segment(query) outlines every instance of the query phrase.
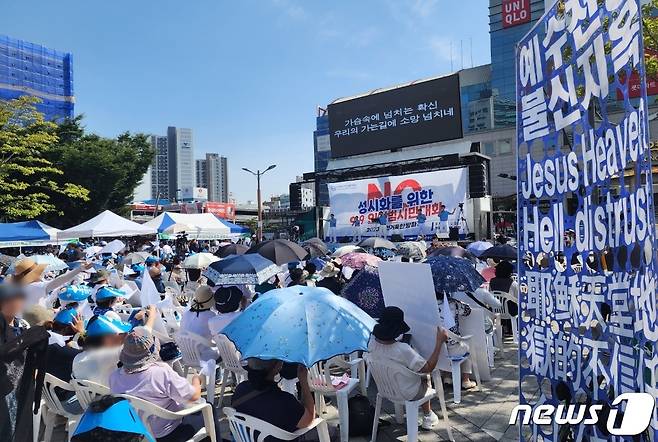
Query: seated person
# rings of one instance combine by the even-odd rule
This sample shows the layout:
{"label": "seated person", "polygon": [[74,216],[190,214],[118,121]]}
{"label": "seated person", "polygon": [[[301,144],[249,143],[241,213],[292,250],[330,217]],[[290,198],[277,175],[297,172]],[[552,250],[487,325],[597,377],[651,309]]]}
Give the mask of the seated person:
{"label": "seated person", "polygon": [[106,286],[101,288],[97,291],[95,296],[96,304],[93,310],[94,315],[103,315],[108,312],[113,310],[113,306],[117,303],[118,299],[126,295],[123,291],[112,287]]}
{"label": "seated person", "polygon": [[[429,374],[435,369],[443,343],[447,341],[447,333],[442,329],[437,327],[435,346],[431,355],[427,361],[421,356],[408,344],[396,340],[399,336],[408,332],[411,328],[405,323],[403,311],[397,307],[389,306],[384,309],[378,322],[373,329],[373,335],[368,346],[368,352],[375,358],[389,360],[406,367],[415,373]],[[418,400],[424,397],[430,385],[428,376],[418,376],[417,378],[407,377],[400,377],[400,385],[404,385],[408,400]],[[438,424],[438,417],[431,409],[430,401],[422,405],[423,412],[422,429],[430,430]]]}
{"label": "seated person", "polygon": [[[291,394],[281,390],[275,380],[283,365],[282,361],[274,360],[262,360],[252,357],[248,362],[248,379],[237,386],[232,398],[231,405],[236,411],[262,420],[288,432],[292,432],[307,427],[315,419],[314,399],[308,383],[307,369],[300,364],[298,368],[297,376],[299,380],[301,395],[301,403]],[[267,438],[265,442],[277,442],[279,439]]]}
{"label": "seated person", "polygon": [[344,283],[341,276],[341,272],[339,267],[332,262],[325,265],[321,271],[320,274],[321,279],[316,283],[316,286],[326,288],[333,292],[336,295],[340,296],[341,293],[344,286]]}
{"label": "seated person", "polygon": [[[183,313],[180,325],[180,330],[189,332],[204,338],[210,342],[213,340],[209,326],[210,321],[217,317],[217,313],[212,308],[214,304],[214,295],[210,287],[206,285],[202,285],[197,288],[192,303],[191,308]],[[208,347],[201,351],[201,357],[205,360],[211,359],[216,360],[219,356],[216,348]]]}
{"label": "seated person", "polygon": [[492,317],[494,309],[499,309],[501,305],[500,301],[487,290],[483,288],[479,288],[472,292],[456,292],[452,294],[453,298],[466,304],[472,308],[479,308],[487,311],[484,313],[485,332],[488,334],[492,332],[494,326]]}
{"label": "seated person", "polygon": [[[118,367],[119,355],[126,335],[133,327],[128,323],[122,322],[116,313],[109,311],[107,315],[97,315],[91,318],[86,326],[85,336],[79,340],[83,351],[74,358],[72,367],[73,377],[88,380],[108,387],[110,374]],[[153,313],[148,319],[155,318]]]}
{"label": "seated person", "polygon": [[[193,376],[191,385],[186,379],[175,372],[170,366],[159,359],[159,343],[148,327],[137,327],[126,337],[123,348],[120,354],[121,368],[117,369],[111,374],[109,383],[112,394],[127,394],[141,398],[168,410],[176,412],[182,410],[191,402],[199,401],[201,394],[201,383],[198,376]],[[171,420],[153,417],[148,421],[156,439],[160,442],[173,442],[189,440],[203,425],[203,418],[199,415],[193,415],[181,420]]]}
{"label": "seated person", "polygon": [[[495,273],[495,277],[491,279],[489,286],[490,291],[498,291],[508,293],[513,299],[518,300],[519,294],[519,290],[518,283],[512,279],[515,268],[509,261],[502,261],[496,266]],[[508,309],[511,315],[515,317],[518,313],[518,304],[515,302],[508,302]]]}
{"label": "seated person", "polygon": [[219,314],[208,321],[208,326],[212,335],[220,334],[223,329],[227,326],[241,314],[241,307],[243,299],[243,293],[237,286],[231,286],[227,287],[221,287],[214,293],[215,308]]}
{"label": "seated person", "polygon": [[155,440],[139,417],[138,413],[125,398],[109,396],[104,396],[90,404],[82,416],[71,438],[71,442],[155,442]]}

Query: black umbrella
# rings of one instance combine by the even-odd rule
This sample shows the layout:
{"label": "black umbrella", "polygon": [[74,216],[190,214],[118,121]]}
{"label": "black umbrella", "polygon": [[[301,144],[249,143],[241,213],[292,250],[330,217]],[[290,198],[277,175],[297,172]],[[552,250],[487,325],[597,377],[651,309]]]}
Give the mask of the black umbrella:
{"label": "black umbrella", "polygon": [[430,256],[448,256],[459,257],[468,259],[472,261],[476,261],[476,257],[471,253],[465,249],[459,246],[451,246],[437,249],[430,254]]}
{"label": "black umbrella", "polygon": [[225,258],[230,255],[240,255],[244,254],[248,251],[248,247],[244,245],[238,244],[229,244],[219,248],[215,254],[217,256],[221,258]]}
{"label": "black umbrella", "polygon": [[494,258],[498,259],[507,260],[516,260],[518,255],[518,251],[516,248],[506,244],[498,245],[490,248],[485,251],[480,255],[480,259]]}
{"label": "black umbrella", "polygon": [[357,246],[364,247],[368,247],[373,249],[378,248],[382,248],[391,250],[395,250],[396,248],[395,244],[392,242],[383,238],[377,237],[370,237],[361,241]]}
{"label": "black umbrella", "polygon": [[323,257],[328,255],[329,251],[326,245],[321,239],[317,238],[312,238],[302,243],[302,246],[313,258],[318,257]]}
{"label": "black umbrella", "polygon": [[265,241],[251,247],[247,252],[247,254],[252,254],[256,253],[272,261],[278,265],[283,265],[288,263],[305,259],[309,253],[300,246],[292,241],[281,239],[277,239],[275,240]]}

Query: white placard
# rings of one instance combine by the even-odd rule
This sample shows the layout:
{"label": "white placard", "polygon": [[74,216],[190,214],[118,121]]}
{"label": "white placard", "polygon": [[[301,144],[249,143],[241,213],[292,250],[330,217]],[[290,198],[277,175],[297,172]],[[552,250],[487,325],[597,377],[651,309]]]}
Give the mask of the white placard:
{"label": "white placard", "polygon": [[426,264],[383,261],[379,265],[379,272],[385,305],[398,307],[403,310],[406,322],[411,329],[411,344],[424,358],[428,358],[434,350],[437,326],[440,325],[440,320],[438,308],[430,266]]}

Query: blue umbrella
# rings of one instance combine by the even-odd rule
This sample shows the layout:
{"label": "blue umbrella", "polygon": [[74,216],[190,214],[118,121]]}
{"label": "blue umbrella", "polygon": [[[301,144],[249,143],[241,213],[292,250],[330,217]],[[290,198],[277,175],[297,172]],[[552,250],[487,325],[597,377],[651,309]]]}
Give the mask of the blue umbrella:
{"label": "blue umbrella", "polygon": [[493,247],[493,246],[490,242],[484,241],[477,241],[472,243],[467,246],[467,250],[475,256],[478,257],[485,251],[488,249]]}
{"label": "blue umbrella", "polygon": [[436,293],[448,293],[465,290],[469,291],[473,291],[480,287],[485,281],[484,279],[477,271],[470,260],[462,258],[450,256],[437,255],[427,259],[426,263],[430,265],[435,287]]}
{"label": "blue umbrella", "polygon": [[213,263],[207,268],[203,274],[216,285],[255,284],[261,284],[277,274],[281,269],[271,261],[258,254],[254,254],[235,255],[231,255],[219,261]]}
{"label": "blue umbrella", "polygon": [[343,289],[341,295],[355,304],[373,318],[379,318],[381,313],[385,307],[381,285],[377,267],[366,266],[354,276]]}
{"label": "blue umbrella", "polygon": [[255,357],[262,359],[276,359],[288,362],[304,364],[307,368],[320,361],[327,360],[334,356],[367,349],[368,342],[375,323],[373,319],[351,302],[323,288],[298,286],[288,288],[271,290],[254,302],[237,318],[221,331],[234,343],[244,359]]}

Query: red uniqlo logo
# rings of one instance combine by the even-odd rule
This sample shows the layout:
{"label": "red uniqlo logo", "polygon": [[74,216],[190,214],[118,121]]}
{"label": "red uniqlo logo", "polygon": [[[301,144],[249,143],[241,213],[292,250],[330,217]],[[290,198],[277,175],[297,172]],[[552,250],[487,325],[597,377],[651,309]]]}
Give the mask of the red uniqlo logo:
{"label": "red uniqlo logo", "polygon": [[529,22],[531,20],[531,16],[529,0],[503,0],[502,5],[502,16],[503,28],[506,28]]}

